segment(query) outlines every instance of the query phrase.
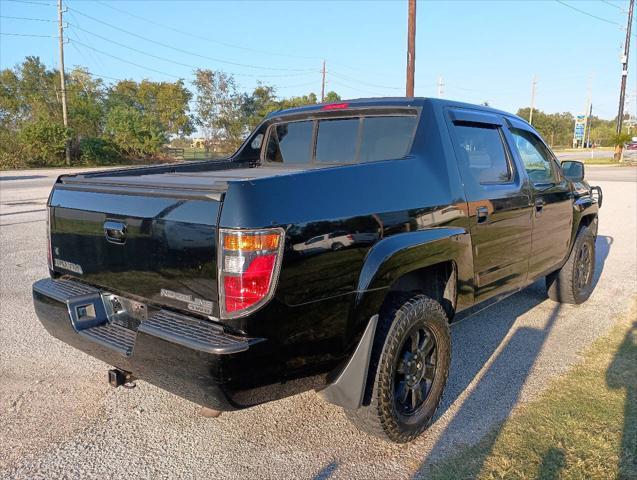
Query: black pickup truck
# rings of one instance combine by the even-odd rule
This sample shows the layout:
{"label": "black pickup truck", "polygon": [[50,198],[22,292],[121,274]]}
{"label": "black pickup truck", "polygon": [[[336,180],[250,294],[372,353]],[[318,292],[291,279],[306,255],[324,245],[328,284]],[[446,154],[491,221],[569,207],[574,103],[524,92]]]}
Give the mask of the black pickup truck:
{"label": "black pickup truck", "polygon": [[50,277],[33,284],[35,310],[45,328],[57,338],[113,366],[108,378],[114,387],[140,378],[199,404],[213,414],[245,408],[312,389],[339,406],[364,430],[398,442],[411,441],[428,426],[440,401],[450,367],[450,322],[545,277],[549,297],[557,301],[577,304],[586,300],[592,291],[601,189],[587,185],[581,162],[559,163],[535,130],[519,117],[489,108],[434,99],[384,97],[297,108],[270,114],[231,158],[223,161],[176,164],[60,176],[48,200]]}

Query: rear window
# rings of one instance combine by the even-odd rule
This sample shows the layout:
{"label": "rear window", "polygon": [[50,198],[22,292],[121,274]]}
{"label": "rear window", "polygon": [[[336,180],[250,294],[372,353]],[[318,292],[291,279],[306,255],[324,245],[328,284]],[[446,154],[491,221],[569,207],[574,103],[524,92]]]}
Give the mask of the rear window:
{"label": "rear window", "polygon": [[310,162],[312,153],[313,121],[303,121],[280,124],[276,125],[271,131],[268,143],[266,155],[266,160],[272,162],[304,164]]}
{"label": "rear window", "polygon": [[318,122],[318,132],[316,146],[316,161],[320,163],[349,163],[355,161],[358,141],[358,135],[360,124],[360,119],[357,118],[353,119],[327,120],[322,120]]}
{"label": "rear window", "polygon": [[395,116],[377,116],[280,123],[271,128],[265,158],[268,162],[297,163],[340,164],[402,158],[407,154],[414,134],[418,117],[414,115],[397,115]]}

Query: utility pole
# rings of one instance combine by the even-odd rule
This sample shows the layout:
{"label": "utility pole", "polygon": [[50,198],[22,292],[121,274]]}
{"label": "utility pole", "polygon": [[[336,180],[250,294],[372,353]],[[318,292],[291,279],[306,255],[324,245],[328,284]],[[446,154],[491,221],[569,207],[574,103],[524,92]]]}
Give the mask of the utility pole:
{"label": "utility pole", "polygon": [[[587,96],[587,100],[584,111],[585,118],[583,138],[582,139],[582,148],[584,148],[590,144],[590,122],[591,122],[590,118],[592,110],[592,75],[588,78]],[[588,141],[587,138],[587,133],[588,135]]]}
{"label": "utility pole", "polygon": [[620,95],[616,128],[616,132],[619,136],[622,130],[624,107],[626,85],[628,73],[628,64],[630,45],[633,14],[634,6],[634,0],[630,0],[626,31],[626,36],[624,46],[624,53],[621,59],[622,67],[622,73],[620,91]]}
{"label": "utility pole", "polygon": [[408,41],[407,60],[406,83],[406,97],[413,97],[414,95],[415,59],[415,46],[416,24],[416,0],[408,0]]}
{"label": "utility pole", "polygon": [[594,150],[591,145],[591,141],[592,119],[592,113],[593,107],[592,102],[589,101],[588,121],[587,123],[588,127],[587,134],[587,139],[586,141],[591,150],[591,158],[594,158]]}
{"label": "utility pole", "polygon": [[323,60],[322,69],[322,77],[321,96],[321,103],[324,102],[325,94],[326,71],[326,64],[325,60]]}
{"label": "utility pole", "polygon": [[[63,17],[62,0],[58,0],[57,4],[58,10],[59,41],[60,69],[61,96],[62,100],[62,106],[63,124],[66,130],[68,127],[67,104],[65,80],[64,57],[64,30]],[[71,165],[70,147],[68,140],[65,143],[65,153],[67,165]]]}
{"label": "utility pole", "polygon": [[437,94],[438,98],[442,98],[444,94],[444,88],[443,77],[441,76],[439,76],[438,81],[438,87]]}
{"label": "utility pole", "polygon": [[532,83],[531,102],[529,117],[529,124],[533,125],[532,124],[533,113],[535,104],[535,100],[536,88],[537,80],[536,75],[534,75]]}

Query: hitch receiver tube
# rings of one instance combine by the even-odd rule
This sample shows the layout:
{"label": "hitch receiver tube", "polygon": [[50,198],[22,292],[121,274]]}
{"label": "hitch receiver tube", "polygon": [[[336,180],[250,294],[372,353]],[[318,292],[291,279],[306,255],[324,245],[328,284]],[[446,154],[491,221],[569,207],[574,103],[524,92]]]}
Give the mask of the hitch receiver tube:
{"label": "hitch receiver tube", "polygon": [[118,369],[110,369],[108,372],[108,382],[112,387],[116,388],[123,385],[133,384],[135,379],[131,373]]}

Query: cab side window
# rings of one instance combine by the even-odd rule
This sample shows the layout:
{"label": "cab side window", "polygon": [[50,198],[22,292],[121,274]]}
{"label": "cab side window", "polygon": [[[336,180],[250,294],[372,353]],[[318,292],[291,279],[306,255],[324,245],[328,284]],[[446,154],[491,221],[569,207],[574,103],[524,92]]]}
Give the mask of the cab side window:
{"label": "cab side window", "polygon": [[513,128],[511,131],[515,144],[517,150],[528,175],[530,180],[534,183],[553,183],[557,182],[557,176],[555,167],[551,154],[539,138],[531,132],[524,130]]}
{"label": "cab side window", "polygon": [[491,184],[510,183],[512,179],[512,172],[499,127],[494,125],[468,124],[456,124],[454,128],[456,143],[456,149],[459,154],[461,163],[464,171],[480,184]]}

